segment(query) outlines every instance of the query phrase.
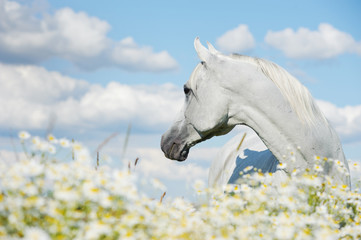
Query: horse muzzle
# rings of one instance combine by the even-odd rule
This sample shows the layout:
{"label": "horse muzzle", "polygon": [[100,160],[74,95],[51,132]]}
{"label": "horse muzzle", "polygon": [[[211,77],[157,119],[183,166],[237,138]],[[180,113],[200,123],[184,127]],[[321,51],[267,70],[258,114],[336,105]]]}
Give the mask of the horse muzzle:
{"label": "horse muzzle", "polygon": [[189,151],[189,147],[184,143],[175,138],[169,137],[163,135],[161,141],[161,148],[164,153],[165,157],[169,158],[168,159],[180,161],[184,161],[187,159]]}

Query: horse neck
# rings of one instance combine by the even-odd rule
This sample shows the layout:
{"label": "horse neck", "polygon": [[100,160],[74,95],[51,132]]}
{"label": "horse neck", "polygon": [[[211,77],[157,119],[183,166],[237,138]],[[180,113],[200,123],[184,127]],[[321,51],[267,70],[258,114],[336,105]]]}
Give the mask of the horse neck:
{"label": "horse neck", "polygon": [[[238,88],[240,92],[236,93],[237,97],[233,95],[229,99],[239,99],[229,106],[232,112],[230,122],[237,124],[245,124],[252,128],[259,136],[265,144],[281,163],[286,163],[286,171],[291,171],[296,168],[299,169],[304,169],[314,164],[314,159],[315,155],[344,160],[342,148],[337,136],[334,131],[329,125],[325,123],[323,118],[315,119],[314,124],[309,124],[302,122],[274,84],[268,80],[264,82],[258,79],[253,82],[258,86],[250,86],[246,90],[244,87]],[[244,91],[249,91],[249,89],[254,90],[258,90],[254,94]],[[295,159],[298,161],[292,161],[289,159]]]}

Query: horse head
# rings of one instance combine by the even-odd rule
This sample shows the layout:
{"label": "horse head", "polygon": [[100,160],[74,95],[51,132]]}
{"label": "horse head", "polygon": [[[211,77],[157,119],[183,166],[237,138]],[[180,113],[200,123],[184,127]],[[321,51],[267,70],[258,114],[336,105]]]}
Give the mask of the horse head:
{"label": "horse head", "polygon": [[182,109],[176,120],[167,132],[162,136],[161,147],[166,157],[170,159],[181,161],[186,160],[190,148],[196,144],[217,135],[222,135],[228,133],[234,126],[228,124],[227,90],[221,87],[220,74],[217,74],[217,68],[222,61],[217,51],[212,45],[208,43],[208,49],[201,44],[198,37],[194,42],[195,49],[201,61],[196,67],[192,73],[189,80],[184,86],[185,101]]}

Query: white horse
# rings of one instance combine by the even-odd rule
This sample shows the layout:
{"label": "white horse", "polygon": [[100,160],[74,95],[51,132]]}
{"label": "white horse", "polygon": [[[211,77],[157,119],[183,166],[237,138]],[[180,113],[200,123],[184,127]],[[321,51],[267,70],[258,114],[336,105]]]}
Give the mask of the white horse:
{"label": "white horse", "polygon": [[[167,132],[162,136],[161,147],[167,158],[180,161],[186,160],[190,148],[196,144],[217,135],[224,135],[230,131],[237,125],[246,125],[253,129],[268,149],[261,151],[257,147],[252,151],[252,144],[260,144],[255,140],[250,141],[240,149],[236,149],[241,138],[232,141],[222,151],[219,161],[215,160],[210,171],[209,181],[211,185],[221,183],[234,182],[239,176],[238,172],[246,167],[258,164],[261,170],[275,172],[278,162],[285,166],[277,171],[287,175],[291,174],[295,169],[301,172],[314,167],[317,156],[339,160],[347,171],[338,171],[333,161],[325,161],[324,172],[338,182],[350,186],[350,180],[348,167],[339,138],[318,107],[307,89],[284,69],[274,63],[261,59],[238,55],[226,56],[217,51],[212,45],[208,43],[208,49],[201,44],[198,37],[194,40],[195,49],[201,61],[196,67],[184,87],[185,101],[183,108],[176,120]],[[291,152],[295,162],[288,159]],[[242,152],[244,157],[239,157]]]}

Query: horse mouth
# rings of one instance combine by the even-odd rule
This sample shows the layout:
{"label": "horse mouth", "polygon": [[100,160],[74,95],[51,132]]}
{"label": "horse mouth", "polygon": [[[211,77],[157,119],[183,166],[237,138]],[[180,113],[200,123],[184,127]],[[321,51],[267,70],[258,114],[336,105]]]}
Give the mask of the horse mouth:
{"label": "horse mouth", "polygon": [[189,151],[189,148],[185,149],[183,149],[180,154],[180,159],[177,159],[177,161],[185,161],[187,159]]}

